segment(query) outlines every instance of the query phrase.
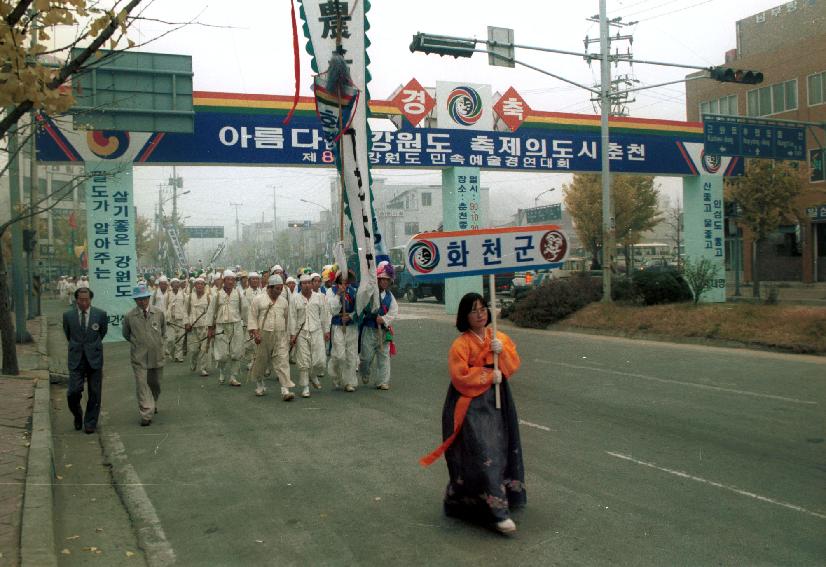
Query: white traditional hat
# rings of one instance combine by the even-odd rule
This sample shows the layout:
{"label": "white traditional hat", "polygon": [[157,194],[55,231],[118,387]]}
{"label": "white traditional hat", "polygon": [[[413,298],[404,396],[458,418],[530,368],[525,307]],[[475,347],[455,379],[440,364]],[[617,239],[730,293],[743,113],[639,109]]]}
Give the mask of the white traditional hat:
{"label": "white traditional hat", "polygon": [[280,285],[284,283],[282,278],[280,277],[282,276],[275,274],[277,275],[274,275],[270,276],[267,283],[268,287],[271,286]]}
{"label": "white traditional hat", "polygon": [[253,271],[249,273],[248,277],[251,278],[259,278],[261,277],[259,273],[255,271]]}
{"label": "white traditional hat", "polygon": [[279,265],[277,264],[273,266],[270,271],[273,272],[274,272],[278,271],[283,272],[283,268]]}
{"label": "white traditional hat", "polygon": [[89,286],[88,282],[86,282],[82,281],[78,283],[77,288],[78,289],[88,289],[89,287]]}
{"label": "white traditional hat", "polygon": [[228,278],[230,277],[235,278],[236,276],[236,274],[231,270],[228,269],[223,271],[223,278]]}
{"label": "white traditional hat", "polygon": [[180,279],[176,277],[173,277],[170,281],[170,283],[180,283]]}
{"label": "white traditional hat", "polygon": [[195,283],[199,282],[206,283],[205,279],[201,276],[199,276],[193,279]]}
{"label": "white traditional hat", "polygon": [[290,276],[289,276],[286,281],[288,283],[297,283],[296,279],[294,277]]}
{"label": "white traditional hat", "polygon": [[161,275],[158,279],[158,283],[169,283],[168,279],[165,275]]}
{"label": "white traditional hat", "polygon": [[301,274],[300,279],[299,277],[299,282],[303,283],[304,282],[310,282],[312,279],[310,275],[306,274]]}
{"label": "white traditional hat", "polygon": [[311,274],[310,277],[312,279],[318,278],[321,279],[321,275],[315,272]]}

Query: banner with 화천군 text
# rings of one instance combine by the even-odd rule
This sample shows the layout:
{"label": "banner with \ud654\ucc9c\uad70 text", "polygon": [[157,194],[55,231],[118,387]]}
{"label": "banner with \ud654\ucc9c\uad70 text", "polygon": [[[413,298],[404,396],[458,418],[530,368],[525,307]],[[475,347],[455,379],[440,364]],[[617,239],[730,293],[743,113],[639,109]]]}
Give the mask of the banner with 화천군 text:
{"label": "banner with \ud654\ucc9c\uad70 text", "polygon": [[447,232],[435,232],[421,233],[412,237],[405,249],[406,266],[412,276],[423,279],[436,279],[544,268],[550,269],[562,266],[568,252],[568,239],[561,227],[556,224]]}

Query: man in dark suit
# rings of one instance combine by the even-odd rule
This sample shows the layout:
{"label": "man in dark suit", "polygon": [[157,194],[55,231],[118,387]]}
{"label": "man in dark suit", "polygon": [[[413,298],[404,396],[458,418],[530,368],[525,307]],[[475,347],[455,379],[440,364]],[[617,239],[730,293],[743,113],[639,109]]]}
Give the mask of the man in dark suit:
{"label": "man in dark suit", "polygon": [[[68,406],[74,417],[74,426],[77,431],[83,428],[88,435],[95,432],[100,411],[102,380],[103,354],[102,341],[108,330],[108,317],[106,311],[90,306],[94,294],[89,288],[81,287],[74,292],[75,306],[63,313],[63,328],[68,344],[69,387],[67,393]],[[86,406],[85,419],[80,404],[84,388],[84,380],[88,386],[88,397]]]}

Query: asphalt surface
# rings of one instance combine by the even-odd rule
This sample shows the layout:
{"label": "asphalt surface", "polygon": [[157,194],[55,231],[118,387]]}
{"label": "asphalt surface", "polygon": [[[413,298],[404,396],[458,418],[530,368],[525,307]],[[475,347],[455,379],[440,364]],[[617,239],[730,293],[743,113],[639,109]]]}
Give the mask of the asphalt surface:
{"label": "asphalt surface", "polygon": [[[529,506],[514,516],[520,532],[511,538],[443,516],[440,503],[448,475],[443,460],[424,470],[416,461],[440,442],[440,413],[447,387],[446,352],[457,331],[436,305],[402,303],[390,392],[362,386],[353,395],[326,388],[309,399],[283,403],[272,380],[269,395],[256,399],[251,383],[239,388],[218,385],[217,377],[199,378],[184,363],[167,365],[157,417],[150,428],[140,427],[126,344],[106,344],[102,434],[122,442],[126,457],[154,510],[166,544],[181,565],[468,565],[480,563],[522,565],[821,565],[826,561],[826,358],[820,358],[505,328],[517,345],[524,364],[510,382],[521,421]],[[54,426],[55,432],[71,426],[67,411]]]}

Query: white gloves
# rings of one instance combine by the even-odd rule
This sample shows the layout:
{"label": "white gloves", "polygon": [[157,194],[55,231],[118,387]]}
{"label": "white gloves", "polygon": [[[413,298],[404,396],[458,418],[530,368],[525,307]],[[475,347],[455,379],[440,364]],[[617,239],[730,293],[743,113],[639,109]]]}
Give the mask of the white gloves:
{"label": "white gloves", "polygon": [[502,374],[500,370],[493,369],[495,370],[492,371],[493,375],[493,383],[496,384],[501,384],[502,380]]}
{"label": "white gloves", "polygon": [[496,354],[500,354],[503,350],[503,343],[498,339],[493,339],[491,342],[491,351]]}

